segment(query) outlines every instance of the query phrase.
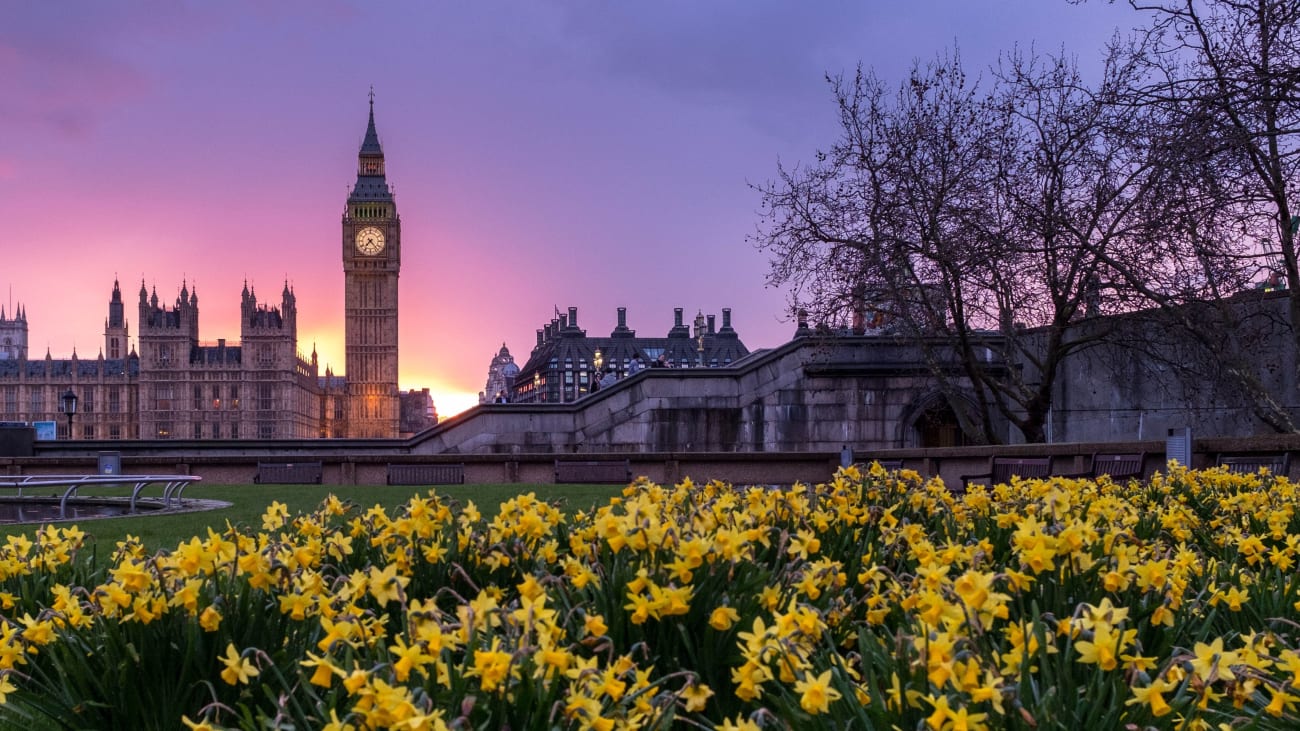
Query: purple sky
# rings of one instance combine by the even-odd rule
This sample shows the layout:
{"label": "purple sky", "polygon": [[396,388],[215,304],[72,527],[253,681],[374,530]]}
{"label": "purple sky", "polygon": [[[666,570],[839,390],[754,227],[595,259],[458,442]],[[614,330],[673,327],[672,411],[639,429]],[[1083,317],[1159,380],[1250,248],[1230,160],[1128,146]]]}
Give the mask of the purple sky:
{"label": "purple sky", "polygon": [[579,324],[595,335],[614,328],[616,307],[627,306],[629,326],[648,336],[667,333],[675,306],[711,314],[731,306],[735,326],[750,349],[776,346],[790,337],[785,292],[764,288],[767,260],[747,239],[758,222],[759,197],[748,185],[772,179],[778,164],[809,160],[836,135],[836,116],[824,75],[852,71],[859,61],[890,81],[956,43],[970,72],[978,72],[1016,43],[1054,52],[1062,48],[1093,65],[1107,37],[1142,20],[1125,6],[1057,0],[861,2],[339,2],[84,2],[10,2],[0,34],[0,213],[6,223],[0,255],[0,303],[22,302],[28,311],[32,356],[98,355],[113,276],[121,277],[134,337],[136,296],[142,278],[170,303],[185,279],[200,294],[200,338],[237,340],[239,293],[246,278],[262,300],[277,303],[286,277],[298,296],[300,347],[343,371],[340,218],[365,126],[368,88],[375,86],[377,123],[403,223],[401,295],[401,386],[432,388],[440,415],[461,411],[484,384],[488,362],[504,340],[522,364],[553,307],[579,307]]}

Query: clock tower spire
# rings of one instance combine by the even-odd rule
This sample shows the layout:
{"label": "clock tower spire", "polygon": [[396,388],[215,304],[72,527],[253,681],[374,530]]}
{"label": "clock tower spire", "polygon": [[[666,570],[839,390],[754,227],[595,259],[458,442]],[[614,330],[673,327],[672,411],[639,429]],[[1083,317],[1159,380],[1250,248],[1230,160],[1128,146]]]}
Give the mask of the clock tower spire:
{"label": "clock tower spire", "polygon": [[374,113],[374,91],[371,87],[368,124],[358,155],[357,177],[346,202],[342,222],[342,255],[345,284],[345,362],[348,399],[348,436],[359,438],[394,438],[398,436],[399,412],[398,381],[398,279],[400,268],[400,221],[392,191],[386,180],[385,159],[376,128]]}

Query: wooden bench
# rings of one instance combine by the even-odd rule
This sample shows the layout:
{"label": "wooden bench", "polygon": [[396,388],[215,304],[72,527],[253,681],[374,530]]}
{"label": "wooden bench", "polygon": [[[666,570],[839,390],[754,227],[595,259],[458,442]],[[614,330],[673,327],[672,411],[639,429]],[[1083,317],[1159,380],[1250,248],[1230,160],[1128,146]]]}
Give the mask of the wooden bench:
{"label": "wooden bench", "polygon": [[560,484],[587,483],[596,484],[629,484],[632,480],[630,460],[588,460],[584,461],[566,460],[555,462],[555,483]]}
{"label": "wooden bench", "polygon": [[1057,476],[1068,477],[1097,478],[1104,474],[1115,480],[1142,479],[1145,474],[1145,452],[1136,453],[1095,453],[1092,457],[1090,469],[1079,473],[1061,473]]}
{"label": "wooden bench", "polygon": [[961,475],[963,492],[973,482],[987,482],[991,485],[1009,482],[1015,476],[1026,478],[1038,478],[1050,476],[1051,457],[991,457],[989,471],[985,473],[965,475]]}
{"label": "wooden bench", "polygon": [[463,484],[465,480],[463,462],[454,464],[387,464],[387,485],[438,485]]}
{"label": "wooden bench", "polygon": [[1266,467],[1272,475],[1286,477],[1289,473],[1289,453],[1279,454],[1219,455],[1216,464],[1227,469],[1232,473],[1243,474],[1253,474]]}
{"label": "wooden bench", "polygon": [[257,471],[254,477],[254,484],[322,484],[322,464],[319,460],[312,462],[259,462]]}

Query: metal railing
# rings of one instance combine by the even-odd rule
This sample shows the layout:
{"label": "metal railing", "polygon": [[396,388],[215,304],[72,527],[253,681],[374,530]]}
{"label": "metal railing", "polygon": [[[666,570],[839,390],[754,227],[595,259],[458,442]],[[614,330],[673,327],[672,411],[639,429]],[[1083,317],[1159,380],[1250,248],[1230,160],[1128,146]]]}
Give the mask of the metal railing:
{"label": "metal railing", "polygon": [[26,476],[0,476],[0,488],[15,488],[21,497],[23,489],[64,488],[59,504],[61,517],[65,515],[67,500],[77,495],[79,488],[127,485],[131,485],[130,512],[134,513],[142,491],[150,485],[163,485],[161,500],[164,509],[170,508],[174,499],[179,507],[182,503],[182,493],[190,483],[201,481],[201,477],[192,475],[30,475]]}

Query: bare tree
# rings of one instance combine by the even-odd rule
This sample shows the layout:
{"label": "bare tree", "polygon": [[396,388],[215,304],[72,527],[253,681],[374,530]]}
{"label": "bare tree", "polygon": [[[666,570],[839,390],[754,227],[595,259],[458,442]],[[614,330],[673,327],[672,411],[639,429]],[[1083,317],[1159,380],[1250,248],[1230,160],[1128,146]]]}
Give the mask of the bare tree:
{"label": "bare tree", "polygon": [[[1172,338],[1134,338],[1131,344],[1154,364],[1176,349],[1180,356],[1171,369],[1185,384],[1199,380],[1246,408],[1275,431],[1295,431],[1294,420],[1268,387],[1255,354],[1265,342],[1289,331],[1291,343],[1300,348],[1300,333],[1292,326],[1300,312],[1296,254],[1295,182],[1300,158],[1300,0],[1130,0],[1130,6],[1150,16],[1151,23],[1130,43],[1112,43],[1112,55],[1126,54],[1136,72],[1114,104],[1142,109],[1151,137],[1149,152],[1154,182],[1138,216],[1147,222],[1128,237],[1129,256],[1119,258],[1099,251],[1116,283],[1115,292],[1121,307],[1148,318]],[[1251,282],[1281,274],[1289,287],[1286,314],[1279,319],[1271,308],[1253,305]]]}
{"label": "bare tree", "polygon": [[[1107,64],[1105,78],[1097,89],[1086,87],[1072,63],[1059,58],[1013,55],[995,73],[987,93],[968,81],[955,55],[918,67],[891,97],[877,78],[861,71],[851,80],[832,79],[843,136],[809,168],[781,169],[779,182],[762,187],[766,211],[755,243],[773,255],[770,283],[792,285],[794,304],[837,326],[852,322],[864,306],[886,313],[891,331],[920,345],[970,439],[997,442],[996,419],[1010,421],[1028,441],[1043,441],[1054,385],[1063,359],[1101,338],[1101,329],[1080,330],[1071,324],[1102,309],[1101,291],[1111,281],[1107,258],[1120,260],[1152,178],[1143,138],[1145,108],[1112,103],[1135,69],[1117,55]],[[990,368],[990,364],[1025,364],[1025,368]],[[953,362],[960,365],[958,380],[950,375]]]}

